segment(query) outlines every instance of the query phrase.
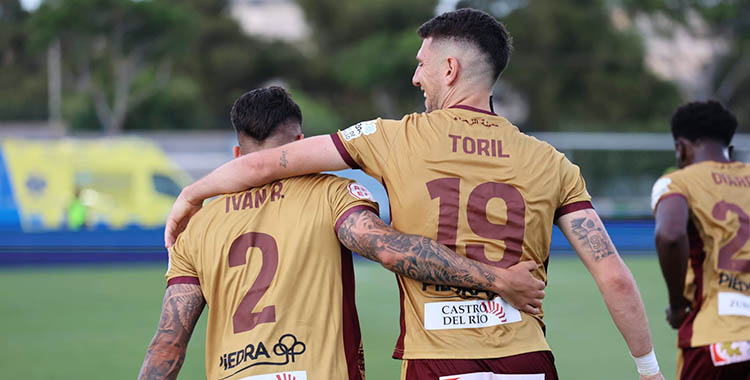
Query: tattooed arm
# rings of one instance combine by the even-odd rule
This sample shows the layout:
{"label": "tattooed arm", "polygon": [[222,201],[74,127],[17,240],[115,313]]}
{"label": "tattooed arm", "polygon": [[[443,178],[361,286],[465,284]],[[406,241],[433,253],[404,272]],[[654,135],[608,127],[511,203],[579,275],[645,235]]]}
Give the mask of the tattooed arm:
{"label": "tattooed arm", "polygon": [[149,346],[138,377],[139,380],[172,379],[176,379],[184,360],[188,343],[196,323],[203,310],[205,302],[199,285],[189,284],[176,284],[167,287],[165,295],[158,329]]}
{"label": "tattooed arm", "polygon": [[611,316],[625,340],[632,355],[638,357],[649,353],[652,348],[652,341],[643,303],[639,291],[630,271],[618,254],[597,213],[592,209],[584,209],[561,216],[557,223],[595,280]]}
{"label": "tattooed arm", "polygon": [[533,277],[530,272],[537,269],[536,263],[529,261],[522,262],[508,269],[493,267],[459,255],[443,245],[425,237],[400,233],[384,223],[374,212],[361,210],[352,213],[343,222],[337,232],[339,239],[345,247],[369,259],[380,263],[388,270],[423,282],[489,291],[501,295],[505,300],[521,310],[534,314],[538,313],[544,293],[544,282]]}

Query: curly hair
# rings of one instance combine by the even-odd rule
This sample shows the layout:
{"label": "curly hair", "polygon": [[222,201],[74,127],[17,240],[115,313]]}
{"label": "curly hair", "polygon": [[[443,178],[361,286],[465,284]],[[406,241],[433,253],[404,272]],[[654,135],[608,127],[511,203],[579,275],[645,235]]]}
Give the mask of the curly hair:
{"label": "curly hair", "polygon": [[697,101],[688,103],[678,108],[674,113],[671,119],[671,130],[674,139],[682,137],[692,142],[702,139],[708,139],[720,142],[728,146],[730,143],[737,128],[738,124],[737,118],[719,102],[711,100],[712,101],[701,102]]}

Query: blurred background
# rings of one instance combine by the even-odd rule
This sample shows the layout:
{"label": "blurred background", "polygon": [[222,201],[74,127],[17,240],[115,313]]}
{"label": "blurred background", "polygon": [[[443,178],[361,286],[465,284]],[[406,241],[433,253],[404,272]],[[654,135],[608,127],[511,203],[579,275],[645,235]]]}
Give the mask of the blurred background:
{"label": "blurred background", "polygon": [[[163,221],[181,188],[229,159],[235,139],[228,116],[232,103],[241,93],[260,86],[283,85],[302,108],[306,135],[325,134],[374,117],[394,118],[423,110],[423,96],[410,84],[420,43],[416,28],[434,15],[465,6],[486,10],[505,23],[514,39],[514,53],[494,92],[494,109],[526,132],[552,144],[582,168],[589,190],[619,249],[628,257],[645,296],[661,359],[674,369],[674,337],[660,314],[667,300],[653,250],[650,193],[652,183],[675,163],[669,121],[673,109],[689,100],[718,99],[739,117],[740,127],[734,141],[734,160],[750,161],[750,1],[744,0],[409,0],[0,0],[0,284],[1,289],[0,367],[27,378],[97,378],[98,369],[115,371],[114,379],[134,377],[158,318],[166,253],[162,246]],[[570,292],[550,290],[547,305],[549,332],[563,378],[590,378],[576,370],[585,365],[572,350],[596,348],[603,367],[614,366],[607,379],[632,378],[633,366],[611,323],[594,291],[590,302],[570,303]],[[360,306],[372,379],[397,377],[399,363],[388,358],[396,336],[397,296],[389,273],[359,260],[359,289],[378,289],[378,294],[360,294]],[[572,257],[566,241],[556,229],[552,243],[551,288],[589,289],[594,285]],[[341,173],[363,182],[386,205],[385,191],[358,171]],[[183,378],[203,378],[201,351],[185,364],[194,368]],[[117,343],[128,351],[102,356],[113,334],[132,341]],[[579,320],[583,312],[596,314],[605,327],[593,331]],[[139,279],[140,290],[128,290],[133,278]],[[192,349],[199,350],[203,339],[195,337]],[[573,335],[555,335],[554,326]]]}

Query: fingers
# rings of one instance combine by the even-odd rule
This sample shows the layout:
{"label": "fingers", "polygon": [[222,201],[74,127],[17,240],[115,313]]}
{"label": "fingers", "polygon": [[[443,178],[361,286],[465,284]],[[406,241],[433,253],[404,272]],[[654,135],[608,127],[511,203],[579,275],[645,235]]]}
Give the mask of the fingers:
{"label": "fingers", "polygon": [[524,261],[517,264],[517,266],[519,266],[526,270],[531,271],[537,269],[537,263],[534,261],[528,260],[530,261]]}
{"label": "fingers", "polygon": [[535,279],[535,288],[539,290],[544,290],[542,289],[546,288],[546,284],[545,282],[541,280]]}
{"label": "fingers", "polygon": [[165,248],[170,248],[175,242],[175,231],[176,225],[175,221],[170,218],[168,218],[166,223],[165,228],[164,238]]}
{"label": "fingers", "polygon": [[529,314],[538,314],[540,313],[540,309],[536,307],[534,307],[530,305],[525,305],[525,306],[521,308],[521,310]]}

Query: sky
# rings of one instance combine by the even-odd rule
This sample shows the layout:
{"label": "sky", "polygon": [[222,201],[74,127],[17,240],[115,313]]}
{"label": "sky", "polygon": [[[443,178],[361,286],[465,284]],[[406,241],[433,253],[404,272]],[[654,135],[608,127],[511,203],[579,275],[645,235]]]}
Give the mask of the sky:
{"label": "sky", "polygon": [[20,0],[22,7],[27,10],[33,10],[37,8],[41,2],[41,0]]}

